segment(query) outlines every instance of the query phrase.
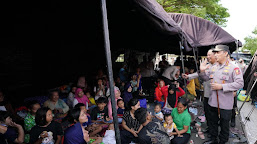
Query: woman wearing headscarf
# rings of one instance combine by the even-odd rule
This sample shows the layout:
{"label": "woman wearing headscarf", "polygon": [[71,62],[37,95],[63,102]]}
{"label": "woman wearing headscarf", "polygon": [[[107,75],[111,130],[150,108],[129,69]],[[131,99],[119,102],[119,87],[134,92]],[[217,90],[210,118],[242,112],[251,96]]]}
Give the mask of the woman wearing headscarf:
{"label": "woman wearing headscarf", "polygon": [[133,98],[132,92],[132,88],[130,83],[127,83],[125,86],[123,94],[123,97],[122,95],[125,105],[126,106],[129,101],[129,100]]}
{"label": "woman wearing headscarf", "polygon": [[84,96],[84,93],[82,89],[81,88],[77,88],[75,94],[75,98],[73,102],[73,108],[76,104],[81,103],[85,104],[87,110],[88,108],[88,106],[89,100],[85,94]]}
{"label": "woman wearing headscarf", "polygon": [[[108,114],[110,119],[112,120],[113,118],[112,114],[112,110],[111,99],[109,99],[107,107],[108,107]],[[117,102],[118,99],[123,99],[119,96],[121,95],[119,90],[116,89],[114,90],[115,94],[116,107],[116,111],[118,109]]]}
{"label": "woman wearing headscarf", "polygon": [[177,82],[176,81],[174,85],[170,85],[168,89],[168,94],[167,101],[168,101],[164,107],[168,108],[172,107],[170,108],[176,108],[177,106],[178,101],[179,97],[183,96],[185,93],[185,92],[180,86],[179,88],[179,83]]}

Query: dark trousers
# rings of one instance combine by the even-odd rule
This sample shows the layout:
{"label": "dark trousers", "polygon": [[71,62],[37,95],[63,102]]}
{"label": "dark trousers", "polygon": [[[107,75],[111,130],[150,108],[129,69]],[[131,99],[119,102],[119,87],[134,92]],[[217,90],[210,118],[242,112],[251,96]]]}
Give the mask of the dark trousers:
{"label": "dark trousers", "polygon": [[126,130],[122,130],[121,132],[120,130],[120,134],[121,142],[123,144],[127,144],[131,143],[132,140],[135,144],[136,143],[138,142],[138,140],[133,134]]}
{"label": "dark trousers", "polygon": [[234,121],[235,122],[236,111],[237,105],[237,96],[234,97],[234,102],[232,112],[231,121]]}
{"label": "dark trousers", "polygon": [[[218,108],[213,107],[209,106],[209,130],[211,135],[211,139],[213,140],[217,138],[219,136],[220,142],[224,143],[228,141],[229,137],[229,123],[231,118],[232,110],[228,110],[220,109],[220,117],[219,119],[218,112]],[[221,129],[220,134],[218,131],[218,129],[219,125]],[[219,135],[217,134],[219,133]]]}
{"label": "dark trousers", "polygon": [[205,97],[204,98],[203,102],[204,106],[204,110],[207,123],[208,128],[209,126],[209,106],[208,102],[209,98]]}
{"label": "dark trousers", "polygon": [[183,137],[179,137],[175,136],[171,141],[171,144],[187,144],[191,136],[189,133],[185,133],[181,135],[183,135]]}

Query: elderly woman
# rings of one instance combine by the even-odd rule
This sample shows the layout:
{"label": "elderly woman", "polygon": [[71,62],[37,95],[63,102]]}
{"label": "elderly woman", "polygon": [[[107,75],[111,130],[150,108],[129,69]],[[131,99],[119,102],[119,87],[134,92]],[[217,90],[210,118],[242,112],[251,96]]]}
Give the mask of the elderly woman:
{"label": "elderly woman", "polygon": [[68,111],[69,111],[69,107],[63,100],[59,99],[59,95],[58,91],[54,91],[50,92],[50,99],[46,101],[45,100],[44,107],[47,107],[51,109],[55,115],[55,119],[62,118],[66,116]]}

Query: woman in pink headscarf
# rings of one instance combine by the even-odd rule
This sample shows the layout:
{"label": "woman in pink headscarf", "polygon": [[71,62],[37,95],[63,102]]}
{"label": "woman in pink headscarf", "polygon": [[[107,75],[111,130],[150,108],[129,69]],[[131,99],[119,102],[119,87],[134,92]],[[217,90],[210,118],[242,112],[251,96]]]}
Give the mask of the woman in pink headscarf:
{"label": "woman in pink headscarf", "polygon": [[84,93],[82,89],[81,88],[77,88],[75,94],[75,98],[73,102],[73,108],[76,104],[81,103],[85,104],[87,110],[88,108],[88,106],[89,100],[85,94],[84,96]]}
{"label": "woman in pink headscarf", "polygon": [[[116,106],[116,111],[118,109],[117,102],[118,99],[122,99],[120,96],[121,94],[119,90],[115,89],[114,92],[115,92],[115,96]],[[109,98],[108,105],[108,114],[110,119],[113,119],[112,112],[111,98],[110,100]]]}

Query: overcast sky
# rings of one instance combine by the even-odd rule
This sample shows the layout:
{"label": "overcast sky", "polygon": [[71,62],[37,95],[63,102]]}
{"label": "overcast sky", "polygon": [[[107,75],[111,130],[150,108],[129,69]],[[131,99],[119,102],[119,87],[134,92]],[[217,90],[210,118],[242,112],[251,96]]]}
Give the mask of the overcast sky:
{"label": "overcast sky", "polygon": [[221,0],[221,4],[224,5],[222,6],[228,8],[228,12],[230,13],[230,17],[228,18],[227,27],[223,27],[223,29],[227,31],[229,33],[235,38],[239,40],[244,44],[244,38],[250,35],[252,35],[252,32],[257,24],[257,0]]}

